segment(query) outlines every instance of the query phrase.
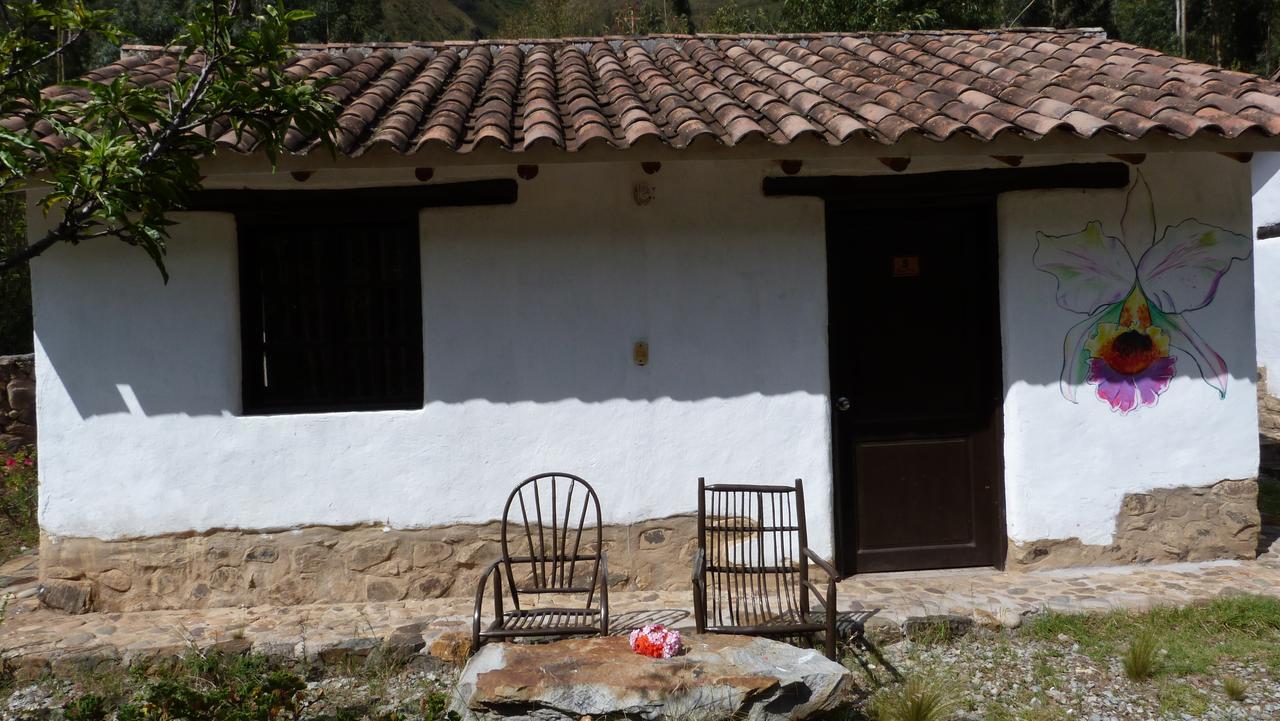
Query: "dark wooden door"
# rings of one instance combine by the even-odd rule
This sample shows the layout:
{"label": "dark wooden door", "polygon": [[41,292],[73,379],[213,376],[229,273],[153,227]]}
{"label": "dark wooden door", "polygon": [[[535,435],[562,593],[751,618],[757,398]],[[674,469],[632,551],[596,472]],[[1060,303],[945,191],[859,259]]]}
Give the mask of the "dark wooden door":
{"label": "dark wooden door", "polygon": [[832,411],[839,561],[845,573],[995,565],[1002,564],[1003,534],[1000,408],[1002,385],[993,204],[920,204],[872,209],[832,199],[827,201]]}

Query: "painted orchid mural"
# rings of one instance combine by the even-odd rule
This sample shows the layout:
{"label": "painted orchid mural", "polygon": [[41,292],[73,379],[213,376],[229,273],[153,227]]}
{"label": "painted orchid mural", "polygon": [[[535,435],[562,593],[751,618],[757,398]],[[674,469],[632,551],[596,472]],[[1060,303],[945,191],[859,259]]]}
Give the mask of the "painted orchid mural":
{"label": "painted orchid mural", "polygon": [[1097,398],[1122,415],[1156,403],[1169,386],[1176,372],[1175,350],[1193,361],[1204,380],[1225,398],[1229,370],[1223,358],[1198,335],[1183,315],[1209,305],[1232,262],[1250,257],[1251,238],[1189,218],[1165,228],[1158,238],[1150,188],[1140,173],[1127,195],[1121,226],[1122,238],[1106,235],[1100,221],[1091,221],[1078,233],[1056,236],[1037,233],[1038,246],[1032,259],[1035,267],[1057,278],[1056,302],[1061,308],[1086,317],[1066,332],[1060,386],[1063,397],[1075,403],[1079,386],[1094,385]]}

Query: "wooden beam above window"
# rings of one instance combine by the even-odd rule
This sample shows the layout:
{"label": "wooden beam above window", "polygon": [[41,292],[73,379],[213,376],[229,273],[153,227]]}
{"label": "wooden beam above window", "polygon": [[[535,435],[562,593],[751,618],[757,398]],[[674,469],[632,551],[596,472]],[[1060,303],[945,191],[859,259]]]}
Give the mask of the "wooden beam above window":
{"label": "wooden beam above window", "polygon": [[225,189],[203,190],[194,194],[186,210],[197,211],[227,212],[258,222],[291,222],[303,219],[310,221],[353,220],[372,222],[398,220],[414,217],[422,208],[499,205],[516,203],[518,193],[517,182],[511,178],[450,183],[367,188],[266,190],[256,189]]}

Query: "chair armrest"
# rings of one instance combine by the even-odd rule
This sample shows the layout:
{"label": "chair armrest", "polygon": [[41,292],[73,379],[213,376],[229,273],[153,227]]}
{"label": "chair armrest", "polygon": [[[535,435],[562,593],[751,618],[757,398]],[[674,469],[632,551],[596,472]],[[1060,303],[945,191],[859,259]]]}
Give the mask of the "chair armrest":
{"label": "chair armrest", "polygon": [[706,591],[704,578],[706,565],[705,549],[699,548],[694,551],[692,578],[695,623],[695,627],[698,633],[705,633],[706,625],[706,615],[705,611],[706,601]]}
{"label": "chair armrest", "polygon": [[[472,646],[472,653],[479,649],[480,641],[480,630],[483,600],[484,595],[489,577],[494,574],[502,560],[498,559],[485,568],[479,578],[475,596],[472,629],[473,633]],[[495,583],[495,598],[501,596],[501,574],[496,574]],[[495,601],[495,612],[500,616],[501,612]]]}
{"label": "chair armrest", "polygon": [[828,658],[835,660],[837,651],[837,582],[839,575],[834,566],[828,561],[805,546],[801,550],[802,554],[818,566],[828,576],[827,583],[827,593],[824,597],[816,592],[816,588],[812,589],[824,606],[826,631],[825,654]]}
{"label": "chair armrest", "polygon": [[814,563],[820,568],[832,579],[839,579],[840,575],[833,565],[828,561],[807,547],[801,549],[804,556]]}
{"label": "chair armrest", "polygon": [[701,586],[704,582],[703,577],[705,569],[705,550],[701,548],[695,549],[692,561],[693,568],[691,581],[697,586]]}
{"label": "chair armrest", "polygon": [[802,554],[817,565],[828,576],[827,583],[827,592],[825,596],[817,592],[817,588],[810,583],[810,589],[822,603],[826,610],[829,620],[834,620],[836,605],[837,582],[839,575],[833,565],[810,549],[806,547],[801,549]]}

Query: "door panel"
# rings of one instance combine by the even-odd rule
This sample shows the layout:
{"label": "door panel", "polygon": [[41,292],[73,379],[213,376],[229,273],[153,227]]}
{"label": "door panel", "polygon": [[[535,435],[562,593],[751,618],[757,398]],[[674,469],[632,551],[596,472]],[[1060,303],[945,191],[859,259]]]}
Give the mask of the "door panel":
{"label": "door panel", "polygon": [[999,510],[1001,381],[994,235],[991,204],[878,210],[854,209],[829,199],[828,213],[831,373],[840,560],[845,573],[997,564],[1003,532]]}

